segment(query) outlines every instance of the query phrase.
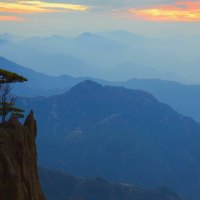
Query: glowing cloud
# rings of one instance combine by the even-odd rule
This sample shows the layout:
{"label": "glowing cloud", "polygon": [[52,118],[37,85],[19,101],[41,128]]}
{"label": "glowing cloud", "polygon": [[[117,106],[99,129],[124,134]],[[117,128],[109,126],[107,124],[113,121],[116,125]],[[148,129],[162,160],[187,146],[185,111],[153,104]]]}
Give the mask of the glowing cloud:
{"label": "glowing cloud", "polygon": [[189,2],[176,2],[175,4],[169,5],[160,6],[148,8],[138,9],[129,9],[128,12],[132,14],[134,17],[139,18],[146,20],[153,21],[157,21],[186,22],[200,22],[200,1],[193,1]]}
{"label": "glowing cloud", "polygon": [[84,11],[89,9],[89,7],[88,6],[72,4],[62,3],[55,3],[39,1],[17,1],[15,2],[0,2],[0,12],[9,13],[32,14],[30,13],[44,13],[55,12],[74,11]]}
{"label": "glowing cloud", "polygon": [[13,21],[14,22],[18,22],[23,20],[15,16],[0,16],[0,21],[9,22],[9,21],[12,22]]}

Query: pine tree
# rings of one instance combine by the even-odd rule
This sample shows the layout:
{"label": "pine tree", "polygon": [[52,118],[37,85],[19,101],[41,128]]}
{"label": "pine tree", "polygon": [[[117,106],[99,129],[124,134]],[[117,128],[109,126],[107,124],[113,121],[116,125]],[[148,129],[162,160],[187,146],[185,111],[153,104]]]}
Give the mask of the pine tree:
{"label": "pine tree", "polygon": [[21,82],[27,81],[28,80],[24,77],[15,73],[11,72],[6,70],[0,69],[0,116],[2,116],[2,122],[5,122],[6,120],[6,116],[10,113],[14,114],[15,115],[20,118],[24,117],[23,112],[24,112],[22,109],[15,107],[16,98],[15,96],[11,94],[11,85],[12,83]]}

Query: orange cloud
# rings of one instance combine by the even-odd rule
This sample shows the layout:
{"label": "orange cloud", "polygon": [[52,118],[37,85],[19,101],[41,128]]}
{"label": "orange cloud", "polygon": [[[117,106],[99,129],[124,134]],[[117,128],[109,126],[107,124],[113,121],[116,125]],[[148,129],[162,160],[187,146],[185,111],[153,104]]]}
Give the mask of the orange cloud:
{"label": "orange cloud", "polygon": [[9,22],[7,21],[14,22],[18,22],[23,20],[15,16],[0,16],[0,21],[2,21]]}
{"label": "orange cloud", "polygon": [[4,2],[0,2],[0,12],[9,13],[32,14],[30,13],[44,13],[55,12],[74,11],[84,11],[89,9],[89,7],[84,5],[80,5],[63,3],[54,3],[39,1],[34,1],[28,0],[30,1],[26,1]]}
{"label": "orange cloud", "polygon": [[157,21],[186,22],[200,22],[200,1],[192,1],[188,2],[177,2],[171,5],[158,6],[149,8],[137,9],[129,9],[128,12],[132,14],[134,17],[146,20],[153,21]]}

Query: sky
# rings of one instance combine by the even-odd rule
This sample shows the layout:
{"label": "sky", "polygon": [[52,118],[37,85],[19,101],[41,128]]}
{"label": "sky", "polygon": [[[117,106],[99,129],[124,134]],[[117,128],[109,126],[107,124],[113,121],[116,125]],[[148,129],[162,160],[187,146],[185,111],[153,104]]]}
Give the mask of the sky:
{"label": "sky", "polygon": [[183,0],[176,1],[168,0],[55,0],[42,0],[38,1],[30,0],[9,0],[5,1],[0,1],[0,32],[6,32],[23,35],[49,35],[53,34],[68,35],[75,35],[84,32],[95,32],[115,30],[125,30],[144,35],[160,37],[186,35],[200,35],[200,0],[195,1]]}

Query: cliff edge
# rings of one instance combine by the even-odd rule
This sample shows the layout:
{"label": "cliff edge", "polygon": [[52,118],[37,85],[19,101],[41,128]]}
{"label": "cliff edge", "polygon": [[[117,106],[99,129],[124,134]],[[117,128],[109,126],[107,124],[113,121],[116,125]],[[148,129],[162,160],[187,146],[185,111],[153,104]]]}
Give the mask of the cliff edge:
{"label": "cliff edge", "polygon": [[46,200],[42,192],[39,181],[37,166],[37,155],[35,142],[37,127],[32,110],[26,119],[23,125],[19,122],[17,118],[13,116],[9,121],[4,124],[0,124],[0,199],[5,200]]}

